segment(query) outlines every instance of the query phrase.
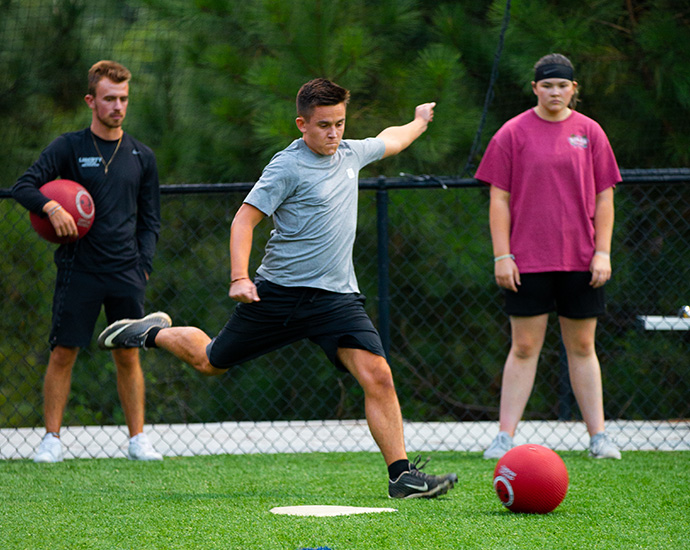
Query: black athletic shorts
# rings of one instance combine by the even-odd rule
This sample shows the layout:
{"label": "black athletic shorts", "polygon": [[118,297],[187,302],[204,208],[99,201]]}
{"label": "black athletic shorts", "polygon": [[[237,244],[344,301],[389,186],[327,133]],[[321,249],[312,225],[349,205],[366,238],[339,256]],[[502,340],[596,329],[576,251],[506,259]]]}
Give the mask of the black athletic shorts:
{"label": "black athletic shorts", "polygon": [[90,343],[97,319],[103,305],[108,324],[124,318],[141,318],[144,314],[144,302],[146,278],[142,268],[135,267],[126,271],[111,273],[92,273],[69,270],[58,270],[53,305],[52,327],[49,341],[51,349],[58,345],[69,347],[85,347]]}
{"label": "black athletic shorts", "polygon": [[336,293],[310,287],[285,287],[258,278],[255,282],[261,301],[238,304],[228,322],[207,347],[206,351],[210,364],[217,368],[226,369],[303,339],[307,338],[321,347],[331,362],[342,371],[347,370],[337,357],[337,348],[350,348],[366,350],[385,358],[385,353],[378,333],[364,309],[365,297],[357,293]]}
{"label": "black athletic shorts", "polygon": [[575,319],[581,319],[597,317],[605,312],[605,298],[604,287],[595,289],[589,284],[593,275],[589,272],[545,272],[520,274],[521,283],[518,287],[517,293],[506,289],[504,293],[505,299],[505,312],[512,316],[534,316],[556,311],[559,316]]}

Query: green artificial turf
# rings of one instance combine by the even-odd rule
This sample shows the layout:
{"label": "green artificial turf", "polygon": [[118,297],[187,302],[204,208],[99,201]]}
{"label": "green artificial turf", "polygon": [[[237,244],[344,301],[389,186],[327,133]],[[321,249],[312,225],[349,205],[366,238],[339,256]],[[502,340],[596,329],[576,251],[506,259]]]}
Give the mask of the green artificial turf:
{"label": "green artificial turf", "polygon": [[[167,458],[162,462],[143,463],[117,459],[68,460],[58,464],[35,464],[28,460],[0,462],[0,549],[255,549],[288,550],[323,547],[333,550],[406,549],[679,549],[690,548],[690,452],[626,452],[621,461],[587,459],[585,452],[560,452],[568,468],[571,483],[564,501],[554,512],[546,515],[514,514],[502,507],[492,488],[494,461],[484,461],[479,453],[438,452],[425,469],[432,473],[457,472],[460,481],[454,490],[439,499],[388,500],[387,481],[383,459],[376,453],[237,455]],[[396,508],[398,512],[322,518],[281,516],[269,513],[272,507],[316,504]]]}

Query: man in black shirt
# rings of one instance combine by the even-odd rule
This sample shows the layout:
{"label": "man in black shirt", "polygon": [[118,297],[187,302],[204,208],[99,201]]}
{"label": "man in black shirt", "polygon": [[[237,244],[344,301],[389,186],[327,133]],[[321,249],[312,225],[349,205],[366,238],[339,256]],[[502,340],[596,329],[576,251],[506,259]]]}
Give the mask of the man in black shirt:
{"label": "man in black shirt", "polygon": [[[157,165],[152,150],[123,131],[122,124],[126,114],[131,74],[123,65],[110,61],[100,61],[91,68],[88,75],[88,92],[84,99],[93,113],[90,128],[61,135],[45,148],[38,159],[18,180],[12,189],[13,197],[31,212],[48,217],[58,236],[77,237],[76,221],[57,201],[49,199],[38,190],[42,185],[57,178],[73,180],[84,186],[92,196],[95,206],[95,219],[89,232],[81,240],[59,246],[55,254],[57,270],[50,339],[51,352],[44,382],[44,412],[47,432],[34,458],[34,462],[57,462],[63,460],[59,433],[70,390],[72,369],[80,348],[89,344],[100,309],[104,306],[108,323],[127,317],[142,318],[145,286],[152,269],[152,262],[160,227],[160,203]],[[137,349],[112,350],[117,372],[117,385],[130,436],[128,458],[139,460],[162,460],[144,433],[144,380]],[[151,314],[162,317],[163,324],[170,321],[165,314]]]}

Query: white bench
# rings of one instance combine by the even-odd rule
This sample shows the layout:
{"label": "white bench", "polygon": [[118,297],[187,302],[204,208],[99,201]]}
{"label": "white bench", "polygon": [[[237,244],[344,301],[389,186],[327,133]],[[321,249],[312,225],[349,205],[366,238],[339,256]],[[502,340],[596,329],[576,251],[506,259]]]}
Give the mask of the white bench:
{"label": "white bench", "polygon": [[671,331],[686,331],[690,330],[690,318],[683,318],[676,316],[664,316],[645,315],[637,317],[645,331],[646,330],[660,331],[664,330]]}

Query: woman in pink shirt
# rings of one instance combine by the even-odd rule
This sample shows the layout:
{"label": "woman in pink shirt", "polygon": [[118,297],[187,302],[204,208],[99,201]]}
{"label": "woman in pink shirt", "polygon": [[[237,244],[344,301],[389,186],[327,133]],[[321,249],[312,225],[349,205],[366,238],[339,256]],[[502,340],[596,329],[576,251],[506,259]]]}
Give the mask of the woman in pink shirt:
{"label": "woman in pink shirt", "polygon": [[537,98],[537,106],[508,121],[493,137],[476,173],[476,178],[490,185],[490,226],[494,255],[496,283],[505,291],[505,310],[510,316],[512,343],[503,374],[500,408],[499,433],[484,454],[484,458],[499,458],[513,446],[513,436],[532,390],[550,311],[557,312],[567,356],[572,387],[590,436],[590,456],[597,458],[620,458],[618,447],[605,432],[601,372],[595,349],[596,318],[605,312],[604,284],[611,278],[610,250],[614,216],[613,189],[621,179],[614,155],[605,133],[595,121],[575,111],[578,87],[572,63],[562,54],[549,54],[536,63],[532,89]]}

